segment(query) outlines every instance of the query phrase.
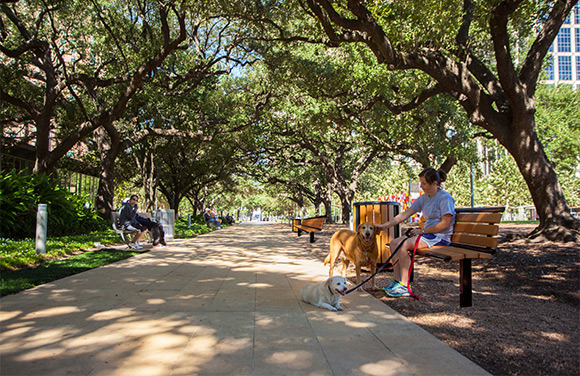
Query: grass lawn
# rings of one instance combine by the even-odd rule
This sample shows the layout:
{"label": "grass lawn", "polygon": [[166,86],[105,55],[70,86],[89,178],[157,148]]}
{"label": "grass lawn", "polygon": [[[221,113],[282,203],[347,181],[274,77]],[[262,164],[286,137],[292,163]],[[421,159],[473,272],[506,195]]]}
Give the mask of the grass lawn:
{"label": "grass lawn", "polygon": [[111,249],[102,249],[94,251],[86,252],[63,259],[44,262],[37,266],[13,270],[2,271],[0,279],[0,296],[11,294],[62,278],[128,258],[140,253],[139,251],[130,251]]}
{"label": "grass lawn", "polygon": [[[95,242],[105,246],[121,242],[119,236],[111,230],[105,230],[82,235],[59,237],[52,237],[47,239],[46,254],[37,254],[35,248],[35,239],[20,240],[0,239],[0,297],[14,293],[62,278],[128,258],[144,251],[131,251],[106,248],[90,251],[96,247]],[[189,238],[212,231],[202,223],[193,223],[190,229],[184,220],[176,221],[175,238]]]}
{"label": "grass lawn", "polygon": [[86,252],[95,248],[95,243],[99,243],[105,246],[110,244],[119,243],[120,239],[112,230],[94,232],[84,235],[47,238],[46,254],[37,254],[35,250],[35,239],[20,240],[0,239],[0,296],[2,296],[24,290],[45,283],[133,256],[141,252],[131,252],[123,250],[107,249],[102,249]]}

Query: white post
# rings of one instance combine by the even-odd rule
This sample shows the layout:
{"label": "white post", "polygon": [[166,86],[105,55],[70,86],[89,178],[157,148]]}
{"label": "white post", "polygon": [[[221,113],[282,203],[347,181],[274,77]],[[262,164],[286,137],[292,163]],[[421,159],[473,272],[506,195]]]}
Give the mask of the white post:
{"label": "white post", "polygon": [[39,204],[37,214],[36,239],[36,254],[46,254],[47,223],[48,216],[47,213],[47,204]]}

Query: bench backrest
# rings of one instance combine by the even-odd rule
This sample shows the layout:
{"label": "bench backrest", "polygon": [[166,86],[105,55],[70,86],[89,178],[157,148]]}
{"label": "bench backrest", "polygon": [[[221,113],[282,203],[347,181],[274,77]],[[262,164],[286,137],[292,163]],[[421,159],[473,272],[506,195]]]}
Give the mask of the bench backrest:
{"label": "bench backrest", "polygon": [[497,247],[498,242],[497,235],[499,231],[499,224],[505,207],[485,207],[483,208],[464,208],[456,209],[456,214],[455,223],[451,240],[452,245],[463,248],[470,249],[493,254]]}
{"label": "bench backrest", "polygon": [[292,222],[292,226],[293,232],[296,225],[299,225],[316,229],[321,230],[323,225],[324,221],[327,218],[324,216],[316,216],[318,217],[314,217],[299,219],[293,219]]}

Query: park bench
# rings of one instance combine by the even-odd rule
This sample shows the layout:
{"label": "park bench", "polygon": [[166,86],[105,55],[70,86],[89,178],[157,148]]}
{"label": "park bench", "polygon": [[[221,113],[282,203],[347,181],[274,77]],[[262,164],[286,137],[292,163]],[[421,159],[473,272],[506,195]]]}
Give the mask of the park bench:
{"label": "park bench", "polygon": [[455,210],[456,217],[450,246],[434,246],[430,248],[418,248],[416,254],[445,261],[459,261],[460,285],[460,307],[472,307],[472,259],[491,259],[496,250],[498,242],[497,236],[504,207],[486,207],[482,208],[460,208]]}
{"label": "park bench", "polygon": [[314,233],[322,230],[323,223],[326,217],[324,216],[318,216],[316,217],[306,218],[300,219],[298,218],[292,219],[292,231],[297,232],[299,237],[300,235],[301,237],[302,231],[306,232],[310,234],[310,243],[314,243]]}
{"label": "park bench", "polygon": [[111,212],[111,215],[112,227],[116,234],[120,235],[120,236],[124,243],[128,245],[130,241],[130,238],[125,236],[128,235],[132,235],[139,231],[135,231],[125,230],[120,226],[119,219],[120,215],[119,211],[113,211],[115,212]]}

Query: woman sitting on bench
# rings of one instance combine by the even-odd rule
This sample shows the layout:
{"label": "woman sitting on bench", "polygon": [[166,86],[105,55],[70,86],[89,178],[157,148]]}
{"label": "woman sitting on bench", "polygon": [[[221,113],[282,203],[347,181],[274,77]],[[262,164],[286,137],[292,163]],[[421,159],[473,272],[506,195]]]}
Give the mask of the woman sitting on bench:
{"label": "woman sitting on bench", "polygon": [[[406,220],[415,213],[420,212],[427,219],[424,227],[411,230],[412,237],[402,245],[398,252],[394,255],[392,260],[394,273],[394,278],[386,287],[380,288],[392,297],[406,297],[411,296],[409,289],[409,270],[411,263],[409,252],[413,251],[418,235],[421,235],[419,248],[429,248],[436,245],[449,245],[453,229],[455,212],[454,199],[449,193],[440,188],[440,184],[446,180],[446,173],[442,170],[437,171],[432,168],[428,168],[419,173],[420,187],[425,193],[415,200],[409,208],[384,224],[376,225],[379,230],[385,230]],[[408,238],[404,236],[392,240],[390,244],[391,251],[395,250],[398,246]]]}

